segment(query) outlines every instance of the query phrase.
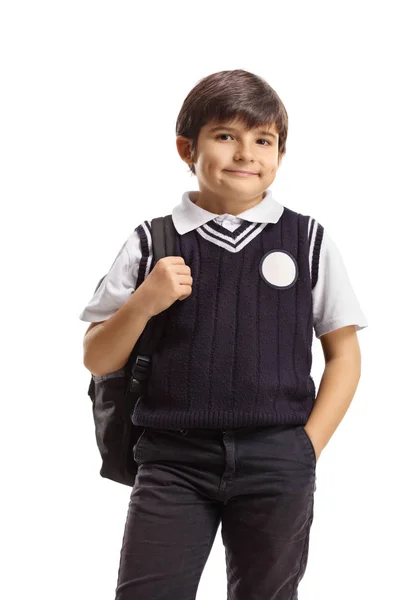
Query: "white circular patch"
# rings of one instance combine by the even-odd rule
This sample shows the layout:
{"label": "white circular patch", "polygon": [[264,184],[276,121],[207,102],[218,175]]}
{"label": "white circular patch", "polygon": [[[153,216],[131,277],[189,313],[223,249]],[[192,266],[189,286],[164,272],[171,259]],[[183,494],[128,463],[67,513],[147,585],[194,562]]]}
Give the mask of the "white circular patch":
{"label": "white circular patch", "polygon": [[280,289],[291,287],[297,279],[298,275],[298,267],[295,259],[291,254],[286,251],[280,250],[272,250],[261,259],[260,266],[260,274],[265,281],[272,286]]}

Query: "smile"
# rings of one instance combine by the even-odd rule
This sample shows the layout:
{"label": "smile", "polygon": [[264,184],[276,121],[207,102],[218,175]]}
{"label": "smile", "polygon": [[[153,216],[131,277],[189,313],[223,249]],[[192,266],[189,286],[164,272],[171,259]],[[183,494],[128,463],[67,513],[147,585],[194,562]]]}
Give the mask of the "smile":
{"label": "smile", "polygon": [[239,176],[242,177],[248,177],[256,175],[256,173],[254,173],[243,171],[236,171],[224,170],[227,172],[233,175]]}

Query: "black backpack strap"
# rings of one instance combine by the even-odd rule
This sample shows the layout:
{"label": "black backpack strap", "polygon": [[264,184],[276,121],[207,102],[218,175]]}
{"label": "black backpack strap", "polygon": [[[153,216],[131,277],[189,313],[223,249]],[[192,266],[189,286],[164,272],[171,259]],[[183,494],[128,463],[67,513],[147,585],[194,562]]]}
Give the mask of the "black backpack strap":
{"label": "black backpack strap", "polygon": [[153,247],[154,265],[162,257],[174,255],[175,249],[175,230],[171,215],[152,219],[151,225],[152,241]]}
{"label": "black backpack strap", "polygon": [[[139,339],[138,346],[138,352],[133,369],[133,378],[139,381],[145,380],[149,375],[151,367],[151,359],[152,355],[158,346],[164,330],[166,317],[166,310],[152,317],[147,324]],[[159,217],[152,219],[151,228],[153,255],[153,268],[159,259],[168,256],[175,255],[175,230],[171,214],[163,217]]]}

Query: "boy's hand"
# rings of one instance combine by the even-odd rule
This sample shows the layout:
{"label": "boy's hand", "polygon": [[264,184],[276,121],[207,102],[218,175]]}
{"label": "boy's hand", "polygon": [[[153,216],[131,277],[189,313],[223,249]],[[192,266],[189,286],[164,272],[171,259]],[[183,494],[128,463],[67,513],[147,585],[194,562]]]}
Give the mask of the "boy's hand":
{"label": "boy's hand", "polygon": [[185,264],[183,257],[177,256],[169,256],[158,260],[153,269],[135,292],[142,296],[144,307],[150,317],[154,316],[165,310],[169,307],[177,300],[182,300],[188,297],[192,292],[192,282],[191,271],[190,267]]}

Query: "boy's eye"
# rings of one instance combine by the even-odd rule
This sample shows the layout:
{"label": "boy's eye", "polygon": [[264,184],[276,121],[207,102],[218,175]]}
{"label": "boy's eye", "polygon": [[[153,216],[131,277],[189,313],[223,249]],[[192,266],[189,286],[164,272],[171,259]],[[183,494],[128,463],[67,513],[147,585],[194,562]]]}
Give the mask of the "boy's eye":
{"label": "boy's eye", "polygon": [[223,133],[225,134],[221,134],[217,136],[217,139],[221,138],[223,136],[233,137],[229,135],[231,134]]}
{"label": "boy's eye", "polygon": [[[227,136],[232,137],[231,135],[227,133],[224,133],[219,135],[218,134],[217,139],[218,139],[222,137],[223,136]],[[269,140],[262,138],[260,138],[262,141],[267,142],[268,145],[270,145],[270,144]]]}

